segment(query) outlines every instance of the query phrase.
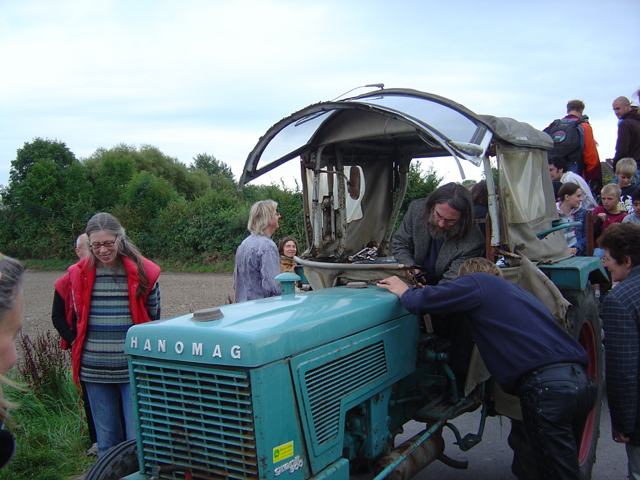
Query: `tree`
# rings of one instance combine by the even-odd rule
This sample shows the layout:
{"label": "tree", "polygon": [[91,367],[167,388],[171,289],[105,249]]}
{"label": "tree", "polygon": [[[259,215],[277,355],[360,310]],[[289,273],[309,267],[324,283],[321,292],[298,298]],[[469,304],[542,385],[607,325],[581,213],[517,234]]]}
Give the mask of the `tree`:
{"label": "tree", "polygon": [[437,188],[442,181],[444,177],[436,174],[433,165],[430,165],[427,171],[423,173],[420,161],[415,161],[410,164],[408,175],[408,182],[407,189],[400,211],[396,227],[399,226],[411,202],[416,199],[421,198],[425,198]]}
{"label": "tree", "polygon": [[2,193],[4,219],[0,228],[0,238],[2,251],[20,258],[45,258],[70,256],[73,251],[73,239],[83,229],[89,214],[86,205],[92,204],[92,190],[87,178],[87,172],[63,142],[36,138],[33,142],[24,144],[24,148],[18,149],[16,158],[12,163],[9,186]]}
{"label": "tree", "polygon": [[209,177],[211,188],[215,190],[224,189],[235,190],[237,185],[234,178],[231,168],[225,163],[206,153],[202,153],[193,158],[193,162],[189,169],[192,173],[201,172],[205,172]]}
{"label": "tree", "polygon": [[107,207],[112,207],[119,203],[119,199],[122,189],[133,177],[137,173],[145,171],[166,180],[181,197],[191,200],[207,192],[208,185],[198,176],[191,173],[184,164],[173,158],[162,153],[157,147],[149,145],[143,145],[139,148],[124,144],[120,144],[108,150],[101,148],[85,160],[85,164],[97,189],[103,192],[107,192],[115,198],[102,203]]}
{"label": "tree", "polygon": [[45,140],[37,136],[31,143],[25,142],[23,148],[17,150],[16,159],[11,163],[10,176],[10,182],[20,183],[25,180],[29,172],[34,165],[40,162],[53,162],[60,168],[64,168],[70,166],[76,159],[73,153],[69,150],[64,142],[60,142],[56,140]]}
{"label": "tree", "polygon": [[192,165],[189,168],[189,170],[202,170],[211,176],[216,176],[220,175],[232,181],[235,181],[231,168],[225,163],[206,153],[202,153],[194,157]]}

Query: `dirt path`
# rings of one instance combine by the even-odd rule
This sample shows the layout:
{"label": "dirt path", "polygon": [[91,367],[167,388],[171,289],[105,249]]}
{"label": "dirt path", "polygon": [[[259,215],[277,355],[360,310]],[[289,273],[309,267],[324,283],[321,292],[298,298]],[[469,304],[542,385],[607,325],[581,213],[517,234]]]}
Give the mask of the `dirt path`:
{"label": "dirt path", "polygon": [[[232,284],[232,274],[180,273],[172,272],[161,273],[160,284],[162,303],[162,318],[169,318],[189,313],[196,310],[226,304],[228,295],[233,295]],[[62,271],[44,272],[30,271],[25,275],[24,292],[25,306],[24,310],[23,333],[34,339],[38,332],[49,330],[55,332],[51,322],[51,311],[54,289],[52,283],[66,273]]]}

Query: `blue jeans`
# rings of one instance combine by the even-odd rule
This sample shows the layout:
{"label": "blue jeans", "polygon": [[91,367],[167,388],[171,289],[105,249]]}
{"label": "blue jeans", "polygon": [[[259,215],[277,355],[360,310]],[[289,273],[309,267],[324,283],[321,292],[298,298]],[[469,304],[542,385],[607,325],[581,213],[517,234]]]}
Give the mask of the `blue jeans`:
{"label": "blue jeans", "polygon": [[595,384],[589,380],[584,367],[577,363],[557,363],[541,367],[523,375],[518,384],[516,392],[520,401],[525,429],[537,461],[542,478],[552,480],[569,479],[576,480],[580,479],[578,456],[581,439],[587,416],[595,402],[597,394]]}
{"label": "blue jeans", "polygon": [[[84,382],[92,412],[95,425],[98,447],[98,456],[102,455],[112,447],[126,440],[135,438],[135,428],[130,383],[102,383]],[[121,401],[125,421],[126,437],[123,431],[120,413],[120,405]]]}

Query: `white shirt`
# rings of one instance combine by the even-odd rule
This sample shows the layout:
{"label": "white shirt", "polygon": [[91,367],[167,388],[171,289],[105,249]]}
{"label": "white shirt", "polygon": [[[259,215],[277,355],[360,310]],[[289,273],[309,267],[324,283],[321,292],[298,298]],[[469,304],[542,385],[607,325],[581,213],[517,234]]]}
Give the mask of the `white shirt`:
{"label": "white shirt", "polygon": [[570,182],[579,185],[582,193],[582,206],[587,210],[593,210],[597,205],[597,204],[586,181],[579,175],[573,172],[569,171],[564,173],[561,179],[561,183],[566,183]]}

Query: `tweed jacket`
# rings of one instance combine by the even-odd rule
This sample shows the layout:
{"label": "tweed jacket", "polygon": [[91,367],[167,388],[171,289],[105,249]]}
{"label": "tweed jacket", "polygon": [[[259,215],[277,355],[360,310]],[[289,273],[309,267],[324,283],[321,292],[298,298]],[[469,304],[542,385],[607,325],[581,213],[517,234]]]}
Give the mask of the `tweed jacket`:
{"label": "tweed jacket", "polygon": [[640,266],[635,266],[629,273],[626,279],[614,286],[604,301],[602,318],[606,341],[605,356],[605,371],[608,402],[613,428],[631,437],[630,444],[640,447],[640,331]]}
{"label": "tweed jacket", "polygon": [[[432,238],[427,228],[423,215],[426,202],[426,198],[415,200],[411,203],[398,230],[394,233],[392,245],[393,254],[397,262],[412,265],[424,265],[431,246]],[[470,258],[482,256],[485,246],[485,240],[478,225],[474,225],[470,232],[464,237],[460,239],[445,239],[439,252],[435,267],[439,282],[453,280],[456,276],[460,265]]]}

